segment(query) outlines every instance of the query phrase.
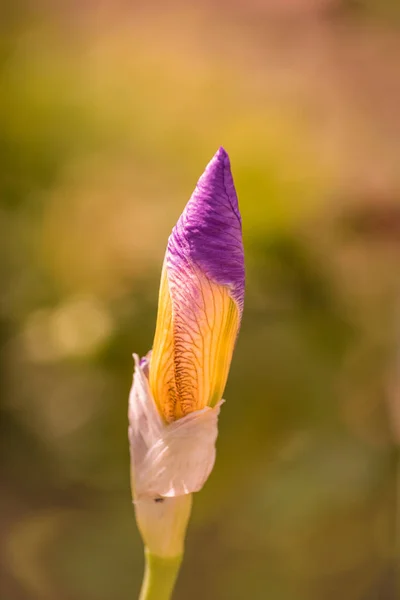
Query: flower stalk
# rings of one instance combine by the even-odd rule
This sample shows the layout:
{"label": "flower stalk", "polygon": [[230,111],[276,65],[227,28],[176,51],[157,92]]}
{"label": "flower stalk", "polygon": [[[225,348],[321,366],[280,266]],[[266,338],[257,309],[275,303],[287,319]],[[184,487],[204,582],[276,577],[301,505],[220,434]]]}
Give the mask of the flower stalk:
{"label": "flower stalk", "polygon": [[154,555],[146,548],[145,551],[145,571],[143,583],[139,598],[139,600],[170,600],[179,571],[183,555],[175,557],[165,558]]}
{"label": "flower stalk", "polygon": [[184,539],[192,505],[192,495],[188,494],[174,498],[159,498],[155,500],[140,502],[136,503],[136,518],[138,526],[145,544],[145,574],[139,600],[169,600],[173,591],[183,557],[184,549]]}

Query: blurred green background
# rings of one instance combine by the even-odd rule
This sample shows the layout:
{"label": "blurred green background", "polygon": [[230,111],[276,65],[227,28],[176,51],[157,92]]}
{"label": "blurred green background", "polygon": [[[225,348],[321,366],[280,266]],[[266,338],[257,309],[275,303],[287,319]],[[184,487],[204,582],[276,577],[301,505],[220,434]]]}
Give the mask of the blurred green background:
{"label": "blurred green background", "polygon": [[397,600],[399,556],[396,547],[396,474],[400,433],[400,34],[400,12],[397,0],[258,0],[193,3],[20,0],[0,5],[0,201],[1,505],[0,598],[6,600],[121,600],[137,598],[143,568],[142,547],[131,507],[127,437],[127,401],[133,370],[132,352],[144,354],[152,347],[159,279],[167,238],[205,165],[221,144],[228,150],[241,206],[247,270],[246,311],[221,412],[217,465],[203,491],[197,495],[187,540],[187,551],[174,598],[198,600]]}

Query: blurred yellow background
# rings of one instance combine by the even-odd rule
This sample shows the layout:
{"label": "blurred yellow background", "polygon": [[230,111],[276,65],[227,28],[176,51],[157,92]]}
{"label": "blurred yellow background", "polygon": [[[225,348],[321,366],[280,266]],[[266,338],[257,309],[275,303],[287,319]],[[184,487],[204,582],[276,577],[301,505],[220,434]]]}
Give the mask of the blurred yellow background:
{"label": "blurred yellow background", "polygon": [[0,233],[1,473],[1,599],[7,600],[121,600],[137,598],[143,569],[142,546],[131,507],[127,434],[127,401],[133,370],[132,351],[144,355],[152,345],[161,265],[167,238],[205,166],[221,144],[229,151],[242,214],[247,273],[245,313],[221,414],[217,464],[209,481],[195,501],[184,563],[175,594],[176,600],[397,600],[399,559],[396,544],[396,474],[400,436],[400,12],[397,0],[244,0],[196,3],[19,0],[0,9]]}

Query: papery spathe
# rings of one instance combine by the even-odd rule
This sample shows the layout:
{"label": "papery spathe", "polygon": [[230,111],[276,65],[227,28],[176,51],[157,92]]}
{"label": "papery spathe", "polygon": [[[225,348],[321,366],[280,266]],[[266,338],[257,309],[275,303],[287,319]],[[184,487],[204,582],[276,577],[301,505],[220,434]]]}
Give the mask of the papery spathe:
{"label": "papery spathe", "polygon": [[207,407],[189,414],[177,421],[167,424],[163,420],[152,397],[146,374],[147,362],[141,365],[138,356],[134,354],[135,364],[134,379],[129,401],[129,436],[131,453],[132,485],[135,501],[140,502],[142,498],[174,497],[199,491],[204,484],[212,470],[215,460],[215,444],[218,432],[217,424],[221,401],[213,408]]}

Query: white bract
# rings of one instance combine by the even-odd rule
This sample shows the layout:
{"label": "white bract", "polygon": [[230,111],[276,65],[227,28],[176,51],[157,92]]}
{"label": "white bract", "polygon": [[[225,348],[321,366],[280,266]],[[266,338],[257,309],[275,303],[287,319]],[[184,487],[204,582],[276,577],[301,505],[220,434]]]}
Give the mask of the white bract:
{"label": "white bract", "polygon": [[145,370],[140,365],[139,357],[134,354],[135,370],[129,401],[129,433],[134,502],[139,504],[141,499],[150,498],[155,499],[181,496],[199,491],[205,483],[213,468],[216,454],[215,445],[218,433],[218,417],[223,399],[214,408],[208,407],[195,411],[176,421],[166,424],[159,413],[151,393]]}

